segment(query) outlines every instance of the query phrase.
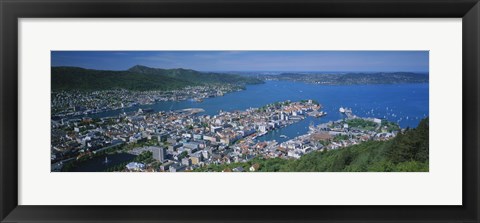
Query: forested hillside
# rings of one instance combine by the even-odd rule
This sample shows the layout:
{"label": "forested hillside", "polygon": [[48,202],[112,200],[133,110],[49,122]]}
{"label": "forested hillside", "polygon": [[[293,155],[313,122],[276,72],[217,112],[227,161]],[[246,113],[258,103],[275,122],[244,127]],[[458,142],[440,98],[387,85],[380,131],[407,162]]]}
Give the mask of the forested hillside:
{"label": "forested hillside", "polygon": [[188,86],[192,86],[208,84],[220,84],[227,83],[240,85],[264,83],[259,79],[230,74],[208,73],[185,69],[165,69],[151,68],[137,65],[125,71],[96,70],[92,69],[86,69],[78,67],[51,67],[51,78],[52,90],[102,90],[117,89],[138,90],[142,91],[147,90],[170,90],[179,89]]}

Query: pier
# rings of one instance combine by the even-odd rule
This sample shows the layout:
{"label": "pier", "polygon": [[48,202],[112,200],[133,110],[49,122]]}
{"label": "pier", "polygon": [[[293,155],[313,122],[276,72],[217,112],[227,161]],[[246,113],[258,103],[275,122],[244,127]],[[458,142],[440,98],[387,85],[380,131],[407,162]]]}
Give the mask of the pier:
{"label": "pier", "polygon": [[179,113],[190,115],[193,115],[199,113],[205,112],[205,110],[201,108],[188,108],[186,109],[177,110],[174,112]]}
{"label": "pier", "polygon": [[357,116],[353,114],[352,109],[350,108],[346,108],[340,107],[339,109],[339,113],[340,112],[345,115],[346,115],[348,119],[352,119],[357,118]]}

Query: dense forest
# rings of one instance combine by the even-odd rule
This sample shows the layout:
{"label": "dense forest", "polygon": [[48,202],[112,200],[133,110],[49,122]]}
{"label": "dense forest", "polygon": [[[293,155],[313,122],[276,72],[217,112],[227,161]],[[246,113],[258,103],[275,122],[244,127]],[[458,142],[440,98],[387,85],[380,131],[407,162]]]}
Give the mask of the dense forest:
{"label": "dense forest", "polygon": [[52,90],[106,90],[110,89],[145,90],[171,90],[180,89],[187,86],[192,86],[208,84],[220,84],[227,83],[240,85],[251,84],[256,84],[263,83],[261,80],[249,77],[243,77],[238,75],[202,72],[186,69],[167,69],[151,68],[137,65],[127,70],[123,71],[100,70],[88,69],[77,67],[51,67],[51,78]]}
{"label": "dense forest", "polygon": [[234,168],[239,167],[243,167],[247,172],[251,165],[258,164],[260,172],[429,172],[429,123],[428,118],[421,120],[416,129],[407,129],[397,135],[394,139],[387,141],[369,141],[356,145],[334,150],[313,152],[305,155],[298,159],[290,159],[290,160],[278,158],[270,159],[265,159],[257,157],[246,163],[235,163],[224,165],[211,165],[195,170],[200,172],[209,171],[230,171]]}

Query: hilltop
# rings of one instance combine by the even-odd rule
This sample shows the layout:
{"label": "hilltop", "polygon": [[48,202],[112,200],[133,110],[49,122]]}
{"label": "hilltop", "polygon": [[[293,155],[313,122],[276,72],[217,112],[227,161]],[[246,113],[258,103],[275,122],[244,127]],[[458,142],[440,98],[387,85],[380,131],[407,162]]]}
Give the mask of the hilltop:
{"label": "hilltop", "polygon": [[171,90],[180,89],[184,87],[211,84],[218,84],[227,83],[240,85],[251,84],[259,84],[264,82],[261,80],[249,77],[243,77],[238,75],[206,72],[202,72],[189,69],[166,69],[154,68],[138,65],[123,71],[103,70],[87,69],[79,67],[51,67],[51,78],[52,90],[97,90],[120,89],[137,90],[141,91],[150,90]]}

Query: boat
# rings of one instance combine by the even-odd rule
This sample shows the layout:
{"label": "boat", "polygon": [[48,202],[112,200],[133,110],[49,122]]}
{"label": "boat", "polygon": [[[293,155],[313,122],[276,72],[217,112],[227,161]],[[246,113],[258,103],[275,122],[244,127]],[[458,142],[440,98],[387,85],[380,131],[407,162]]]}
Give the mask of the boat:
{"label": "boat", "polygon": [[345,113],[345,109],[342,107],[340,107],[339,110],[339,112],[344,113]]}
{"label": "boat", "polygon": [[280,135],[281,138],[289,138],[285,135]]}
{"label": "boat", "polygon": [[327,113],[323,111],[321,111],[317,113],[316,112],[315,117],[319,118],[317,117],[321,117],[327,115]]}

